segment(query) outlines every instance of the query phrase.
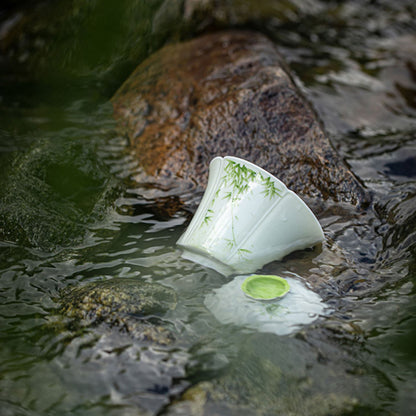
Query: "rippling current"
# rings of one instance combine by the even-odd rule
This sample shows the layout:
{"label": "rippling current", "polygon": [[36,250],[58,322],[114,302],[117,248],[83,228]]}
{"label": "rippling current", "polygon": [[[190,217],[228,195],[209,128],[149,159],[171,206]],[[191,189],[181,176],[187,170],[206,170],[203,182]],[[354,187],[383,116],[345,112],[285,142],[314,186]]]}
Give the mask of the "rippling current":
{"label": "rippling current", "polygon": [[[180,18],[163,2],[121,2],[118,7],[92,1],[87,14],[73,11],[72,23],[55,37],[34,25],[30,36],[13,40],[13,32],[31,9],[2,6],[0,38],[3,53],[0,63],[0,228],[14,227],[0,242],[0,415],[126,415],[185,414],[406,415],[416,414],[416,287],[416,8],[412,1],[354,1],[342,2],[267,2],[233,1],[219,7],[211,20],[199,22],[198,30],[237,26],[261,30],[276,42],[297,83],[318,114],[333,144],[372,196],[372,205],[364,209],[327,203],[318,215],[327,239],[321,248],[292,254],[283,261],[265,265],[263,272],[297,277],[319,295],[332,312],[286,336],[219,322],[205,306],[205,298],[230,281],[216,272],[182,259],[175,243],[189,222],[190,212],[180,211],[172,217],[161,216],[158,204],[137,181],[141,168],[128,152],[126,139],[118,135],[109,102],[112,93],[139,61],[177,34],[166,22],[170,35],[156,36],[157,22]],[[174,335],[173,343],[158,345],[138,340],[114,327],[76,329],[66,324],[61,312],[62,294],[67,288],[117,278],[161,284],[176,291],[177,307],[165,313],[162,320]],[[41,18],[57,12],[49,2],[39,2]],[[45,71],[45,56],[58,61]],[[115,20],[112,32],[107,31],[109,15]],[[159,189],[158,195],[169,200],[169,191]],[[134,54],[138,44],[144,47]]]}

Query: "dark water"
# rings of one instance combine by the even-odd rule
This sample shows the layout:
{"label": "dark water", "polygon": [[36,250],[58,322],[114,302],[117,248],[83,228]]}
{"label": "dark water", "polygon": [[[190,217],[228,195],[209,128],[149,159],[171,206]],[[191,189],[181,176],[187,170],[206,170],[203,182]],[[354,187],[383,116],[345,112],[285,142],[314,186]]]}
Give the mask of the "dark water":
{"label": "dark water", "polygon": [[[6,2],[0,8],[0,198],[0,300],[0,414],[5,415],[88,415],[191,414],[183,402],[171,404],[186,388],[195,384],[193,413],[205,403],[205,414],[377,415],[416,414],[416,290],[416,6],[410,1],[251,2],[234,0],[185,20],[192,13],[179,1],[126,1],[60,2]],[[125,150],[125,140],[116,134],[109,98],[135,65],[163,44],[206,30],[236,26],[262,30],[277,43],[297,82],[321,118],[333,144],[373,196],[373,203],[366,211],[328,205],[319,217],[327,238],[322,250],[294,254],[283,262],[265,266],[266,273],[293,273],[306,278],[334,312],[289,336],[264,334],[218,323],[202,304],[206,295],[228,281],[223,276],[183,260],[174,244],[186,227],[187,215],[181,212],[170,218],[158,216],[154,201],[147,200],[134,178],[141,170]],[[117,330],[93,329],[78,332],[59,326],[60,292],[69,286],[118,277],[161,283],[176,290],[179,304],[163,318],[174,329],[176,342],[166,346],[138,342]]]}

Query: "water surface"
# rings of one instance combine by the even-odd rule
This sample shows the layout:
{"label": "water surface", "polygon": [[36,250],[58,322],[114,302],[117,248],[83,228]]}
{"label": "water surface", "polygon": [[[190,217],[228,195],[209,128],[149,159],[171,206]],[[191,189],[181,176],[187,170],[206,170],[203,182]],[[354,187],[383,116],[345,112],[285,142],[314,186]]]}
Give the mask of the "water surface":
{"label": "water surface", "polygon": [[[206,414],[290,414],[407,415],[416,413],[416,321],[415,317],[416,243],[416,8],[411,0],[394,2],[380,1],[317,2],[260,2],[257,12],[241,18],[245,9],[253,8],[251,1],[235,1],[219,8],[214,17],[184,31],[178,9],[170,9],[166,2],[92,2],[86,10],[77,2],[63,2],[59,14],[51,2],[39,2],[39,23],[15,41],[11,30],[34,10],[9,3],[1,10],[0,110],[0,228],[9,229],[0,242],[0,403],[1,415],[88,415],[189,414],[189,409],[173,403],[189,386],[196,386],[194,398],[205,388],[212,392],[205,404]],[[276,42],[296,81],[321,118],[333,144],[373,196],[373,204],[366,210],[328,204],[318,216],[327,237],[322,249],[297,253],[263,268],[266,273],[296,275],[308,282],[333,312],[288,335],[278,335],[218,322],[204,305],[205,297],[229,281],[224,276],[182,259],[175,243],[190,220],[188,213],[180,211],[172,217],[161,216],[155,201],[149,200],[135,179],[141,169],[126,150],[127,143],[117,132],[109,99],[134,66],[165,42],[224,25],[262,30]],[[64,288],[117,277],[160,283],[177,291],[178,307],[163,317],[175,334],[175,342],[167,347],[137,341],[115,329],[89,329],[79,332],[60,326],[60,294]],[[52,24],[50,16],[61,16]]]}

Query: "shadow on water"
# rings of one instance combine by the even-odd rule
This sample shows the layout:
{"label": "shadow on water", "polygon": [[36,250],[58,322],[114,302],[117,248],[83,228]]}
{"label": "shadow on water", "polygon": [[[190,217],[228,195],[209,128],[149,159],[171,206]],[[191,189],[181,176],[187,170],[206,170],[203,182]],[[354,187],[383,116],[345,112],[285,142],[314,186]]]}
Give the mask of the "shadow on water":
{"label": "shadow on water", "polygon": [[[404,415],[415,414],[416,360],[415,282],[416,278],[416,132],[416,6],[410,1],[255,2],[239,0],[225,2],[158,1],[84,2],[67,0],[58,5],[50,1],[24,2],[8,1],[0,8],[0,249],[0,407],[2,415],[71,414],[82,415],[183,414]],[[333,312],[285,337],[218,323],[204,305],[205,296],[228,282],[223,276],[182,259],[174,244],[185,228],[190,214],[181,210],[170,216],[160,216],[161,204],[173,198],[168,190],[158,189],[158,201],[145,198],[146,192],[134,179],[141,169],[126,151],[126,141],[117,135],[108,99],[137,63],[166,42],[224,27],[249,27],[264,31],[275,41],[289,65],[294,78],[319,115],[334,145],[373,196],[372,206],[365,210],[326,203],[318,215],[327,237],[322,248],[293,254],[283,261],[266,265],[263,272],[301,275],[331,308]],[[142,311],[143,299],[131,293],[131,283],[161,285],[176,292],[175,307]],[[80,293],[78,298],[63,295],[68,288],[99,284],[105,281],[118,281],[117,289],[99,293],[101,309],[88,316],[88,303],[97,301]],[[81,315],[63,316],[62,310],[81,310]]]}

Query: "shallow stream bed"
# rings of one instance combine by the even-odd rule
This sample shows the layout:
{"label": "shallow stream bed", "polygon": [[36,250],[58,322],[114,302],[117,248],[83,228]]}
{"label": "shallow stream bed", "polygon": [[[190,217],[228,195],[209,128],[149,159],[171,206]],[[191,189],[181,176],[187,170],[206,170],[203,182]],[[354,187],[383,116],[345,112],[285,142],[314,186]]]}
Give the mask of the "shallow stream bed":
{"label": "shallow stream bed", "polygon": [[[78,1],[62,1],[62,10],[48,1],[39,1],[36,9],[24,2],[6,2],[0,11],[0,195],[0,293],[0,415],[152,415],[161,414],[252,415],[416,415],[416,133],[416,7],[412,1],[310,1],[272,2],[230,1],[213,12],[183,25],[181,2],[151,1],[90,2],[86,11]],[[171,216],[162,216],[157,202],[147,198],[136,180],[141,168],[127,151],[126,139],[118,135],[109,98],[138,63],[166,42],[207,30],[235,26],[263,31],[276,42],[297,83],[318,114],[333,144],[372,196],[371,206],[362,208],[326,203],[319,217],[327,239],[321,248],[292,254],[283,261],[266,265],[262,272],[296,277],[321,297],[329,311],[311,323],[284,336],[230,324],[221,324],[205,306],[205,298],[230,281],[216,272],[183,259],[175,244],[189,222],[190,214],[183,210]],[[171,341],[155,343],[136,338],[114,326],[76,328],[62,314],[62,293],[69,288],[117,278],[160,284],[176,292],[176,306],[153,318],[172,333]],[[160,188],[157,193],[168,201],[170,193]],[[56,24],[49,19],[62,13]]]}

